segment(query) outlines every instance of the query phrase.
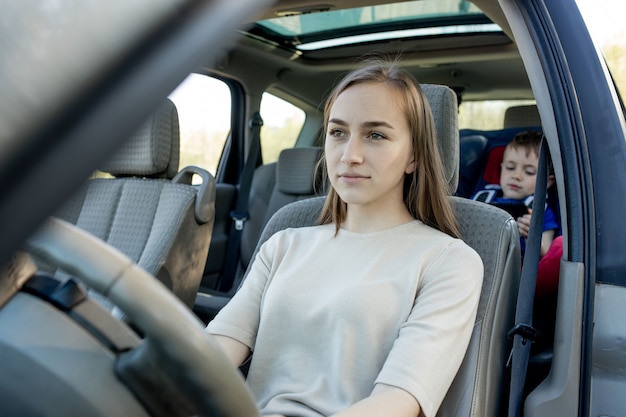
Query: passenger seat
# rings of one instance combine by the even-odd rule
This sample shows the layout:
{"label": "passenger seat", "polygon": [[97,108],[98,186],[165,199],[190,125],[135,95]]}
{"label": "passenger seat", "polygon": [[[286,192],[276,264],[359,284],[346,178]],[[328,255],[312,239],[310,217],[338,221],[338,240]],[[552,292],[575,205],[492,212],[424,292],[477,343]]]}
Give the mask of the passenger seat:
{"label": "passenger seat", "polygon": [[[191,307],[197,293],[210,242],[214,219],[215,191],[215,181],[211,174],[201,168],[189,166],[178,172],[179,156],[179,132],[178,115],[174,103],[168,99],[150,119],[132,136],[119,153],[100,170],[109,174],[114,178],[92,178],[55,215],[60,218],[74,224],[98,237],[119,250],[144,269],[155,276],[187,305]],[[103,297],[95,294],[95,298],[112,311],[115,307]],[[43,271],[65,275],[48,265],[41,265]],[[202,185],[192,185],[192,179],[195,175],[202,179]]]}

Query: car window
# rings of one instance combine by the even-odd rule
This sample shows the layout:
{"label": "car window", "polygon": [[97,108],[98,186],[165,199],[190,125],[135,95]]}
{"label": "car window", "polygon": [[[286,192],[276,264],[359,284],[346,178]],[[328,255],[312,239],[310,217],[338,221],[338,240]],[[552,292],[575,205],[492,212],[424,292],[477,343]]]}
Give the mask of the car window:
{"label": "car window", "polygon": [[623,13],[617,11],[622,10],[623,4],[623,0],[603,0],[601,8],[595,0],[577,0],[577,4],[586,23],[590,33],[596,45],[601,51],[604,56],[607,65],[615,82],[619,94],[623,97],[623,94],[626,90],[626,30],[624,27]]}
{"label": "car window", "polygon": [[536,104],[534,100],[485,100],[481,101],[472,101],[462,102],[459,107],[459,129],[496,130],[504,128],[504,118],[506,109],[510,107]]}
{"label": "car window", "polygon": [[502,32],[501,28],[490,20],[474,5],[467,1],[413,0],[394,3],[334,10],[327,6],[321,6],[318,13],[286,13],[279,17],[256,22],[251,31],[271,38],[282,45],[289,44],[301,51],[312,51],[334,47],[368,42],[373,40],[396,39],[467,33],[481,34]]}
{"label": "car window", "polygon": [[178,112],[180,128],[180,167],[195,165],[204,168],[215,175],[225,142],[230,131],[231,115],[231,94],[229,86],[223,81],[210,76],[198,74],[190,74],[168,97],[175,103]]}
{"label": "car window", "polygon": [[296,106],[269,93],[264,93],[262,97],[260,112],[264,122],[260,135],[263,163],[265,164],[277,161],[280,153],[283,149],[293,147],[302,129],[305,119],[305,112]]}

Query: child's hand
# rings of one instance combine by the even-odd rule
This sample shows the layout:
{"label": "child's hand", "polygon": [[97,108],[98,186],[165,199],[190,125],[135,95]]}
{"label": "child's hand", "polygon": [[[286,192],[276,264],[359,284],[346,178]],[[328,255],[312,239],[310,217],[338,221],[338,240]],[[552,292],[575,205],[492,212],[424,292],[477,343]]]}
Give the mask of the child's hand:
{"label": "child's hand", "polygon": [[523,238],[527,238],[529,232],[531,220],[532,210],[529,209],[529,213],[522,216],[518,217],[517,222],[519,233]]}

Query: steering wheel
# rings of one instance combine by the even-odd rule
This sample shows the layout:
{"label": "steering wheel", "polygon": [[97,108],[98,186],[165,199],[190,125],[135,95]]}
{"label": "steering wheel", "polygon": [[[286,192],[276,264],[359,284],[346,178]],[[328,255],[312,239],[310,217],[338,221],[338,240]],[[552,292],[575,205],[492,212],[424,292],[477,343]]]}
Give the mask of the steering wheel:
{"label": "steering wheel", "polygon": [[88,286],[103,294],[126,313],[129,319],[144,332],[145,338],[132,355],[135,360],[156,360],[173,373],[172,378],[183,386],[191,401],[196,404],[201,414],[211,414],[217,412],[226,417],[258,417],[260,414],[251,394],[245,385],[242,377],[204,328],[200,320],[169,291],[166,287],[120,252],[94,236],[63,220],[53,218],[28,242],[29,250],[80,279]]}

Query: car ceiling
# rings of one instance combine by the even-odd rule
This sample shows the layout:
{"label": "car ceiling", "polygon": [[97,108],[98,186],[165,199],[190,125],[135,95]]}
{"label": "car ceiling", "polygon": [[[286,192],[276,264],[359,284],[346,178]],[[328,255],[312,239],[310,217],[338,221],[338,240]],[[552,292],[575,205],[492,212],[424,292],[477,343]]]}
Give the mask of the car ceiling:
{"label": "car ceiling", "polygon": [[[360,58],[373,54],[377,55],[402,56],[402,63],[423,83],[446,84],[461,92],[463,100],[508,99],[533,99],[532,93],[523,63],[511,37],[509,27],[496,0],[474,0],[474,4],[503,29],[505,33],[491,33],[469,36],[450,35],[443,37],[386,41],[372,44],[346,46],[314,51],[302,54],[258,37],[243,33],[237,45],[226,55],[217,71],[227,76],[246,80],[246,89],[262,91],[269,89],[279,90],[285,94],[316,106],[323,100],[328,90],[341,75],[352,68]],[[311,10],[329,10],[376,5],[385,1],[349,0],[319,2],[299,0],[279,0],[258,19],[274,18],[287,11],[300,12]]]}

